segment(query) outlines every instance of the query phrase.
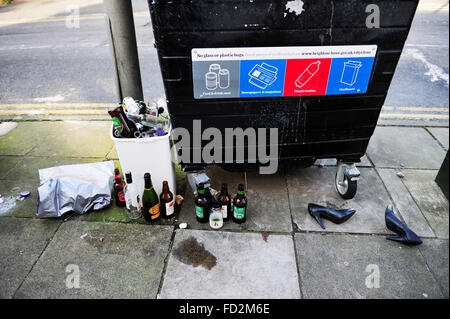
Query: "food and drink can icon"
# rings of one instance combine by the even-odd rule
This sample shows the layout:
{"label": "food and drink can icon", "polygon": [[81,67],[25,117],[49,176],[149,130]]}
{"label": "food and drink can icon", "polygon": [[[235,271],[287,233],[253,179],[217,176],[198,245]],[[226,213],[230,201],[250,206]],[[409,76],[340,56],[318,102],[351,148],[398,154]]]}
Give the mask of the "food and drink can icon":
{"label": "food and drink can icon", "polygon": [[209,68],[209,72],[213,72],[217,74],[218,74],[221,68],[222,67],[218,64],[211,64]]}
{"label": "food and drink can icon", "polygon": [[213,90],[217,89],[218,81],[218,74],[214,72],[209,72],[205,74],[206,82],[206,88],[209,90]]}
{"label": "food and drink can icon", "polygon": [[219,86],[221,89],[225,89],[229,88],[230,84],[230,75],[229,70],[225,69],[221,69],[219,72],[218,77],[219,75]]}

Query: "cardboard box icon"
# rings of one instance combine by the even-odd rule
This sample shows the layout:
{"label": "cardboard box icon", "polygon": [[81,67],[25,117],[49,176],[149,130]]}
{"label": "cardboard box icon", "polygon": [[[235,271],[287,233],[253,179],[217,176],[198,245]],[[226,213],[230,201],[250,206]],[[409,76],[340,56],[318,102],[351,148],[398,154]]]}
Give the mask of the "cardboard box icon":
{"label": "cardboard box icon", "polygon": [[342,73],[340,82],[347,85],[352,86],[354,85],[357,79],[359,70],[362,66],[362,63],[359,61],[349,61],[344,63],[344,67]]}

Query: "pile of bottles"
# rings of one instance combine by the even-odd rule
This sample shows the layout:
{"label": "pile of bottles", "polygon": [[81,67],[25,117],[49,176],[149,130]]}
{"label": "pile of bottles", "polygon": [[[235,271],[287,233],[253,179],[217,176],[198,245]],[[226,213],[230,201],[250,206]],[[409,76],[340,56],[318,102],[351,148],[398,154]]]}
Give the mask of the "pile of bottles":
{"label": "pile of bottles", "polygon": [[115,180],[113,185],[115,196],[115,202],[118,207],[126,207],[130,219],[138,219],[143,215],[144,219],[149,223],[153,223],[161,217],[167,219],[169,219],[175,216],[175,201],[173,193],[171,192],[167,181],[163,181],[162,193],[158,196],[153,187],[150,173],[146,173],[144,176],[145,183],[144,190],[139,191],[134,184],[131,172],[126,172],[125,175],[126,184],[121,176],[119,169],[115,169]]}
{"label": "pile of bottles", "polygon": [[121,104],[116,105],[111,109],[108,112],[112,118],[114,126],[114,136],[117,138],[140,138],[160,136],[168,134],[170,129],[170,119],[166,102],[161,99],[156,102],[150,102],[147,104],[142,101],[136,101],[130,97],[126,97]]}
{"label": "pile of bottles", "polygon": [[221,191],[215,200],[208,187],[205,187],[204,183],[200,183],[197,189],[197,194],[195,198],[195,212],[197,221],[201,223],[205,223],[209,222],[210,227],[214,229],[218,229],[222,228],[225,221],[232,220],[236,223],[240,224],[246,222],[247,208],[247,199],[245,195],[245,188],[243,184],[239,184],[236,196],[232,201],[227,189],[227,184],[222,184]]}

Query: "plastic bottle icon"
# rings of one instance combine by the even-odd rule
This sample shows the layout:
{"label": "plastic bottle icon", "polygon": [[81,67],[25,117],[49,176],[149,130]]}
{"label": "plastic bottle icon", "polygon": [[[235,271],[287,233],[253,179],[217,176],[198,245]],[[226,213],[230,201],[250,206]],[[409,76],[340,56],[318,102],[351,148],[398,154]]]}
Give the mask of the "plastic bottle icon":
{"label": "plastic bottle icon", "polygon": [[303,87],[319,70],[319,67],[321,62],[320,61],[316,61],[318,62],[311,63],[305,70],[298,78],[295,82],[295,85],[299,88]]}

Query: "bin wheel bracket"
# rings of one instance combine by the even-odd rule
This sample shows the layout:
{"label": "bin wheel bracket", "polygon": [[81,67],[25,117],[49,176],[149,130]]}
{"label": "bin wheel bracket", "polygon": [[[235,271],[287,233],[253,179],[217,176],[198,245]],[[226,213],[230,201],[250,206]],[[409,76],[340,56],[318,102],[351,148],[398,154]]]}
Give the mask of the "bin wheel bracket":
{"label": "bin wheel bracket", "polygon": [[337,171],[335,178],[335,184],[336,190],[343,199],[352,199],[356,195],[357,189],[357,183],[360,177],[360,172],[356,167],[354,163],[345,163],[341,161],[338,161]]}

